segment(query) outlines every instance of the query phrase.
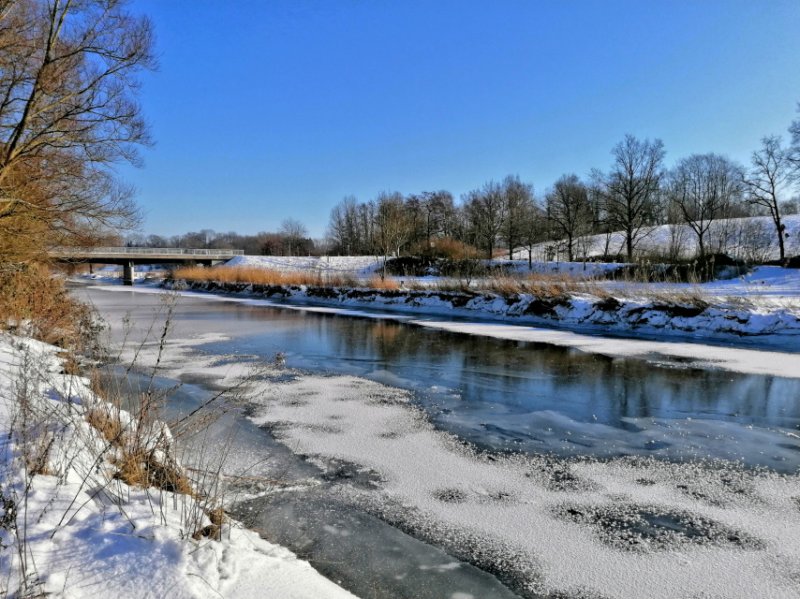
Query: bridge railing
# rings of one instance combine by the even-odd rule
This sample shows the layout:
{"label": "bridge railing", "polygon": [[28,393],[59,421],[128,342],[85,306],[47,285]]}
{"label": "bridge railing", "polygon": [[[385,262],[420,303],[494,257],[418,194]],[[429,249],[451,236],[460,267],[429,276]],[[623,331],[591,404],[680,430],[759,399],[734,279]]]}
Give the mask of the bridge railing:
{"label": "bridge railing", "polygon": [[175,255],[217,257],[228,257],[242,255],[244,254],[244,250],[201,249],[183,248],[153,248],[131,247],[96,247],[88,248],[66,247],[52,248],[49,253],[56,256],[78,256],[95,255],[99,256],[120,255]]}

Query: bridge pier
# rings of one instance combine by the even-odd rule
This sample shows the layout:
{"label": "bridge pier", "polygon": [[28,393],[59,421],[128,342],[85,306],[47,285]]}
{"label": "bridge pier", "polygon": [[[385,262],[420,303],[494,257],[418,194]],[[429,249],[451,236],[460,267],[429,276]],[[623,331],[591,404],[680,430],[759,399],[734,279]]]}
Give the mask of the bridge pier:
{"label": "bridge pier", "polygon": [[134,286],[134,276],[135,272],[134,267],[134,262],[130,261],[123,264],[123,285],[130,286]]}

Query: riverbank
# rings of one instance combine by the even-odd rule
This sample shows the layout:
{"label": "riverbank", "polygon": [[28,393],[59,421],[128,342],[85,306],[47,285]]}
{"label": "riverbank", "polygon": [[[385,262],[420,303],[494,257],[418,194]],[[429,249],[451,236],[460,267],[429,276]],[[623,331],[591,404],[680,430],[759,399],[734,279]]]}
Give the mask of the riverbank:
{"label": "riverbank", "polygon": [[[561,377],[551,368],[539,374],[518,371],[545,351],[538,345],[495,343],[470,335],[453,336],[387,321],[384,313],[358,319],[327,316],[356,310],[284,305],[278,308],[266,300],[186,292],[179,297],[155,288],[85,288],[116,328],[116,339],[127,337],[122,315],[133,315],[143,337],[164,300],[177,301],[168,349],[158,368],[164,377],[213,389],[232,386],[279,351],[285,351],[287,365],[266,364],[245,413],[253,425],[247,444],[253,446],[255,438],[273,438],[318,475],[291,476],[292,487],[264,494],[254,493],[233,508],[246,524],[270,532],[339,581],[366,586],[365,597],[409,596],[439,599],[444,596],[507,597],[509,593],[476,591],[474,567],[495,575],[518,597],[673,597],[678,596],[795,597],[800,522],[795,419],[780,425],[764,422],[758,415],[792,412],[784,381],[746,380],[723,373],[696,388],[695,365],[628,367],[626,359],[595,359],[580,352],[563,351],[543,361],[565,360]],[[457,432],[482,399],[491,403],[475,422],[490,437],[505,421],[534,438],[551,438],[577,448],[582,455],[567,459],[530,452],[481,450]],[[609,394],[626,407],[623,432],[603,421],[605,409],[591,381],[588,418],[573,419],[561,412],[583,393],[574,385],[590,378],[593,363],[600,367],[600,382],[619,372],[621,386],[609,385]],[[617,448],[638,436],[649,456],[596,459],[588,437],[606,435]],[[658,393],[671,388],[678,403],[673,416],[643,410],[640,392],[657,408],[668,401]],[[765,461],[795,469],[747,468],[735,461],[739,455],[764,452]],[[676,462],[657,459],[667,446],[684,444],[697,458]],[[775,352],[730,351],[748,368],[755,354],[764,354],[763,368],[777,362]],[[153,339],[138,352],[141,365],[148,369],[158,357],[158,339]],[[435,402],[448,412],[424,409],[420,396],[437,392],[428,385],[446,386]],[[401,387],[404,378],[422,379],[426,370],[433,373],[419,394]],[[446,377],[461,363],[476,375],[462,385]],[[441,550],[437,556],[412,552],[403,537]],[[358,526],[366,521],[396,527],[393,537],[374,535],[375,527]],[[727,448],[734,457],[721,461],[696,447]],[[745,410],[752,403],[749,421],[738,425],[722,415]],[[428,592],[431,578],[448,577],[446,592]],[[340,355],[358,367],[364,376],[341,372]],[[384,590],[414,580],[420,585],[404,594]],[[459,353],[456,346],[474,339],[475,354]],[[694,353],[705,347],[711,360],[721,349],[694,344]],[[615,341],[617,354],[631,345],[645,342]],[[327,326],[364,333],[344,337]],[[503,402],[485,394],[496,383]],[[732,396],[744,387],[753,390],[738,402]],[[531,383],[515,392],[517,374]],[[659,371],[674,374],[674,385],[657,376]],[[242,451],[243,464],[261,450]],[[720,408],[721,418],[708,417],[711,406]],[[134,342],[123,357],[129,359],[140,345]],[[318,370],[294,367],[303,359]],[[496,325],[521,333],[530,328]],[[422,347],[430,341],[431,360]],[[361,349],[375,348],[375,358]]]}
{"label": "riverbank", "polygon": [[201,495],[126,483],[121,473],[119,448],[109,441],[108,429],[98,428],[98,414],[118,414],[121,422],[130,422],[130,415],[115,409],[94,393],[90,379],[67,373],[58,348],[29,339],[0,334],[0,434],[4,440],[0,486],[3,504],[0,519],[0,592],[3,596],[102,597],[205,597],[260,598],[266,596],[302,599],[353,597],[284,548],[264,540],[235,521],[226,519],[218,541],[204,536],[215,524],[204,511]]}
{"label": "riverbank", "polygon": [[[673,463],[647,458],[596,459],[588,458],[563,459],[529,454],[481,451],[457,436],[436,428],[408,391],[355,376],[311,373],[297,369],[270,367],[271,378],[263,383],[246,410],[250,420],[337,483],[326,499],[351,510],[359,510],[450,553],[452,562],[426,563],[395,572],[398,577],[425,567],[455,573],[469,564],[494,574],[519,597],[638,597],[671,598],[677,596],[794,597],[800,515],[795,504],[800,491],[797,475],[745,468],[729,461],[707,460]],[[231,385],[246,374],[253,358],[245,349],[235,355],[213,352],[210,337],[173,342],[162,371],[179,380],[204,381],[209,385]],[[281,501],[300,506],[320,500],[300,487],[277,496],[254,497],[237,508],[255,528],[267,527]],[[348,546],[358,541],[356,527],[319,516],[319,528],[286,535],[300,547]],[[645,419],[630,424],[653,426],[653,441],[661,441],[671,428],[680,424]],[[354,577],[360,577],[365,561],[352,551],[353,561],[335,565]],[[571,423],[566,431],[536,427],[536,435],[556,434],[579,442],[583,439]],[[731,443],[721,427],[711,434],[719,443]],[[188,307],[187,318],[196,322],[197,308]],[[294,518],[301,508],[277,512]]]}
{"label": "riverbank", "polygon": [[800,308],[796,301],[782,297],[751,299],[748,287],[711,285],[707,291],[699,287],[663,287],[620,289],[591,286],[582,294],[574,284],[568,291],[555,284],[536,293],[465,290],[457,291],[433,289],[383,289],[321,285],[257,284],[213,280],[213,273],[208,280],[167,279],[163,284],[166,289],[200,291],[237,296],[293,302],[312,302],[317,305],[385,310],[407,314],[489,319],[517,324],[541,325],[585,332],[659,336],[728,342],[734,345],[743,340],[751,340],[788,347],[796,340],[800,347]]}

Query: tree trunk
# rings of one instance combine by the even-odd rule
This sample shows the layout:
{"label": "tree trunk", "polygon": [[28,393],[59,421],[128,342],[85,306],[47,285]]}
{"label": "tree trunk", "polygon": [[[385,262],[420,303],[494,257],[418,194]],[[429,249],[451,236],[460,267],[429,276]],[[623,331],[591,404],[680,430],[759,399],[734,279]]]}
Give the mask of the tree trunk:
{"label": "tree trunk", "polygon": [[633,262],[633,236],[632,231],[626,231],[626,253],[628,262]]}

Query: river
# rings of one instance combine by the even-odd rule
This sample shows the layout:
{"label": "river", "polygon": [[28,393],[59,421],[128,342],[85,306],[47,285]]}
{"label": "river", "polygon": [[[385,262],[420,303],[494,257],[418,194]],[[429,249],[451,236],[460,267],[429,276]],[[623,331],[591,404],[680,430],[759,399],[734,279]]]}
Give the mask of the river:
{"label": "river", "polygon": [[[543,343],[507,340],[441,331],[367,313],[357,316],[228,301],[210,296],[180,298],[170,318],[170,338],[192,340],[177,361],[186,364],[196,360],[223,370],[225,365],[280,361],[288,376],[273,371],[274,386],[300,399],[305,378],[352,387],[364,380],[372,397],[387,392],[386,411],[401,398],[409,404],[402,413],[433,442],[431,451],[464,455],[465,480],[469,470],[501,462],[508,482],[533,461],[549,473],[545,486],[565,503],[574,500],[563,492],[588,492],[579,473],[588,459],[595,469],[623,466],[653,473],[651,479],[659,485],[659,472],[686,479],[689,472],[728,472],[750,484],[760,476],[794,475],[800,466],[800,376],[746,374],[661,355],[617,357]],[[345,446],[332,449],[300,432],[313,424],[313,412],[281,411],[273,397],[270,412],[259,415],[259,402],[228,414],[218,425],[219,433],[235,438],[230,450],[237,464],[263,460],[259,473],[264,478],[280,477],[291,491],[246,492],[230,509],[241,519],[309,560],[322,572],[363,597],[449,597],[580,596],[584,587],[613,591],[615,582],[565,584],[544,557],[531,558],[507,535],[484,535],[475,529],[472,511],[460,520],[456,513],[474,497],[477,510],[498,493],[522,497],[521,487],[508,483],[509,491],[442,485],[434,489],[435,505],[401,489],[392,493],[394,477],[403,478],[389,458],[360,459]],[[136,345],[165,312],[160,294],[80,285],[74,291],[92,303],[111,326],[110,343]],[[160,371],[156,383],[164,389],[181,380],[171,399],[173,414],[199,404],[221,384],[213,369],[173,366]],[[665,527],[691,538],[674,512]],[[464,449],[443,448],[451,440],[466,444]],[[517,557],[513,567],[500,565],[513,553]],[[513,510],[493,506],[490,517]],[[696,496],[709,491],[689,484]],[[368,417],[370,406],[362,406],[358,413]],[[346,419],[357,412],[343,412],[336,417]],[[622,504],[640,506],[629,497]],[[359,424],[366,432],[373,421]],[[507,525],[499,521],[492,531]]]}

